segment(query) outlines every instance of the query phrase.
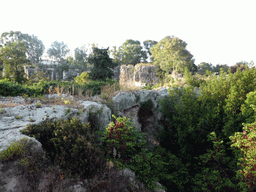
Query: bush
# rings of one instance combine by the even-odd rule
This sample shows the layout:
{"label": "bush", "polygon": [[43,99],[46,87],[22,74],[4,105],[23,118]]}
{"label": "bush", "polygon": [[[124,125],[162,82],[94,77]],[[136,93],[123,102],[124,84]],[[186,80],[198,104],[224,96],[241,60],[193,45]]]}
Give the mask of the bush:
{"label": "bush", "polygon": [[75,177],[90,178],[98,173],[104,163],[100,157],[105,153],[101,152],[94,142],[94,135],[90,135],[90,128],[89,124],[83,125],[81,121],[75,118],[71,118],[73,119],[67,121],[62,119],[57,121],[47,120],[43,124],[39,125],[28,125],[25,130],[21,131],[24,134],[35,137],[41,143],[43,148],[51,158],[51,165],[59,165],[69,177]]}
{"label": "bush", "polygon": [[74,78],[74,79],[76,83],[80,85],[84,85],[84,84],[89,82],[90,81],[89,76],[90,75],[86,72],[84,72],[80,74],[81,75]]}
{"label": "bush", "polygon": [[34,140],[24,137],[16,142],[12,142],[9,147],[5,150],[2,151],[0,155],[0,161],[4,163],[9,163],[15,161],[15,160],[19,160],[18,167],[26,176],[30,181],[30,182],[34,183],[39,181],[37,176],[38,176],[43,169],[47,168],[50,163],[49,158],[47,158],[46,153],[40,148],[35,150],[32,146],[37,145],[37,144]]}
{"label": "bush", "polygon": [[[119,168],[122,169],[129,168],[135,172],[137,178],[144,183],[146,183],[146,188],[151,189],[157,186],[152,181],[159,181],[158,177],[168,177],[163,174],[164,166],[168,164],[163,162],[160,160],[160,155],[157,154],[147,153],[147,149],[145,149],[146,140],[142,137],[145,137],[145,133],[138,133],[134,128],[129,120],[129,119],[119,117],[115,122],[111,122],[106,130],[105,129],[103,140],[103,145],[102,147],[104,151],[107,151],[107,159],[114,160],[112,161],[117,162]],[[121,157],[116,161],[111,156],[113,147],[117,150],[117,154],[120,153]],[[116,118],[113,114],[112,117]]]}

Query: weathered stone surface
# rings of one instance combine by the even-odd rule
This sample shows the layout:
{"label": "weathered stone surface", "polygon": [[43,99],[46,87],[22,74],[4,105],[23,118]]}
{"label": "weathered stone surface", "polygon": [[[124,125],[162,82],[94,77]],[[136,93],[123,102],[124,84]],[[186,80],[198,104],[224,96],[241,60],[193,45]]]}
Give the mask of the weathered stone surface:
{"label": "weathered stone surface", "polygon": [[159,83],[159,80],[154,71],[155,70],[157,66],[153,65],[138,64],[134,66],[132,65],[121,65],[120,74],[120,79],[119,84],[123,86],[132,85],[139,87],[145,86],[147,84]]}
{"label": "weathered stone surface", "polygon": [[154,65],[149,65],[137,64],[135,67],[134,75],[134,79],[135,85],[141,87],[141,86],[145,86],[147,84],[159,83],[159,80],[157,76],[156,77],[155,69],[158,67]]}
{"label": "weathered stone surface", "polygon": [[[155,72],[156,66],[152,64],[136,64],[135,66],[131,65],[121,65],[120,70],[120,78],[119,84],[123,86],[125,86],[134,85],[138,87],[142,87],[146,85],[147,84],[151,84],[151,85],[159,83],[159,79]],[[173,78],[175,81],[183,79],[183,75],[173,70],[169,76]]]}
{"label": "weathered stone surface", "polygon": [[[122,92],[113,97],[113,113],[123,116],[130,119],[136,129],[145,133],[147,133],[148,149],[151,150],[158,145],[158,138],[153,135],[154,127],[152,123],[160,119],[161,115],[155,111],[159,106],[159,102],[161,98],[168,97],[167,89],[159,89],[161,90],[140,91],[128,93],[126,92]],[[31,138],[22,134],[21,134],[19,130],[24,129],[27,124],[37,124],[45,120],[48,115],[49,118],[66,119],[69,114],[65,114],[68,107],[60,105],[54,105],[56,113],[51,106],[42,103],[41,108],[37,108],[35,103],[40,101],[39,100],[31,101],[31,104],[27,105],[22,97],[15,97],[13,102],[17,102],[21,106],[11,107],[7,107],[1,115],[0,113],[0,153],[9,146],[11,142],[16,141],[24,137]],[[4,165],[0,163],[0,175],[3,175],[0,178],[0,191],[19,191],[20,187],[30,190],[27,180],[24,183],[24,175],[17,172],[15,164],[17,161],[7,169]],[[84,113],[80,114],[77,114],[78,110],[74,108],[71,108],[69,113],[73,113],[79,117],[83,123],[87,123],[88,119],[89,109],[94,106],[95,108],[91,111],[95,113],[98,109],[102,109],[102,113],[95,116],[94,118],[100,130],[105,130],[111,121],[111,110],[105,105],[98,102],[88,101],[79,101],[82,106],[84,106]],[[151,113],[143,116],[144,120],[142,126],[139,122],[139,117],[138,112],[140,108],[140,103],[151,99],[154,105]],[[52,178],[47,180],[46,176],[57,177],[48,173],[42,173],[41,179],[38,183],[38,187],[44,188],[48,186],[49,182],[54,181]],[[75,191],[86,191],[82,186],[80,190],[78,184],[74,182],[70,184],[70,181],[64,180],[61,184],[69,183],[72,188],[78,187]],[[42,144],[32,137],[35,142],[35,148],[40,151],[42,148]],[[1,97],[0,102],[11,102],[12,97],[7,98]],[[58,97],[56,93],[53,95],[45,95],[49,98]],[[60,190],[58,184],[53,183],[57,191]],[[126,168],[126,173],[130,172],[131,174],[133,173]],[[62,95],[63,99],[67,97],[67,95]],[[30,122],[30,116],[34,122]],[[14,118],[17,116],[21,117],[18,119]]]}

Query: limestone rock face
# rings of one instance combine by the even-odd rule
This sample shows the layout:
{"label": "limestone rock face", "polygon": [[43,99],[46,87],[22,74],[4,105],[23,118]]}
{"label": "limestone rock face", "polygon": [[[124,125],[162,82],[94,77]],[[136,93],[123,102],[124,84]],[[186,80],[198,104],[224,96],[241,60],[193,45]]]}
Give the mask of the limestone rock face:
{"label": "limestone rock face", "polygon": [[152,65],[145,65],[137,64],[135,67],[134,77],[134,81],[136,86],[145,86],[146,82],[148,84],[153,84],[155,80],[155,83],[159,83],[159,80],[154,71],[157,67],[158,66]]}
{"label": "limestone rock face", "polygon": [[125,66],[127,65],[121,65],[120,72],[119,86],[120,85],[122,86],[130,84],[132,85],[134,80],[134,75],[132,71],[133,66],[131,65]]}
{"label": "limestone rock face", "polygon": [[[145,86],[147,84],[159,83],[159,80],[154,71],[157,67],[158,66],[152,65],[136,64],[135,67],[132,65],[122,65],[120,71],[120,79],[119,84],[122,85],[128,85],[130,84],[139,87]],[[133,70],[134,67],[134,72]]]}
{"label": "limestone rock face", "polygon": [[[34,147],[38,152],[42,151],[42,144],[34,138],[21,134],[19,130],[24,129],[27,124],[38,124],[45,120],[46,118],[67,119],[70,114],[73,114],[81,119],[82,123],[88,123],[88,118],[89,110],[94,106],[93,112],[95,112],[101,108],[103,113],[95,115],[94,120],[99,130],[106,130],[106,129],[111,121],[112,112],[106,105],[99,102],[96,102],[84,100],[79,101],[83,108],[84,113],[78,114],[78,109],[70,108],[70,112],[66,113],[68,108],[67,106],[58,105],[54,105],[55,111],[50,105],[42,104],[40,108],[36,108],[36,103],[41,101],[34,101],[27,105],[24,104],[24,99],[21,97],[14,97],[14,102],[20,104],[19,106],[11,107],[6,107],[2,113],[0,113],[0,153],[5,149],[13,142],[25,137],[32,139],[35,142]],[[160,143],[159,142],[153,123],[160,119],[161,115],[156,109],[159,108],[159,101],[169,95],[167,89],[159,89],[161,90],[140,91],[128,93],[126,92],[121,92],[112,98],[113,104],[113,112],[118,118],[118,115],[123,116],[130,119],[134,126],[137,130],[147,134],[146,138],[149,152]],[[33,191],[30,186],[30,182],[24,178],[24,173],[19,172],[17,169],[17,161],[14,161],[13,163],[7,166],[0,162],[0,191],[22,191],[21,188],[29,191]],[[58,184],[54,180],[57,176],[47,172],[42,174],[36,184],[37,188],[43,189],[50,185],[49,183],[54,186],[52,191],[64,191],[57,187],[69,183],[69,186],[77,191],[88,191],[77,183],[65,180]],[[140,107],[140,103],[149,100],[153,102],[152,112],[142,115],[142,121],[138,114]],[[124,172],[133,176],[129,177],[134,179],[133,172],[127,168]],[[0,102],[8,103],[10,98],[1,97]],[[59,97],[55,94],[53,95],[46,95],[48,98],[53,97]],[[68,95],[62,95],[64,99]],[[159,192],[164,190],[158,189]],[[121,174],[121,169],[119,173]]]}

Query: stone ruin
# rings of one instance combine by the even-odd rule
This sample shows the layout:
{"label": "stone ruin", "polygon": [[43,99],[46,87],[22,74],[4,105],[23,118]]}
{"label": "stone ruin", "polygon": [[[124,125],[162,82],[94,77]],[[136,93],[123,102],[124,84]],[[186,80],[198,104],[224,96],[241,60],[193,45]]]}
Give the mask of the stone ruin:
{"label": "stone ruin", "polygon": [[[146,84],[150,84],[152,85],[155,83],[159,83],[159,79],[156,74],[154,70],[158,67],[156,65],[152,64],[138,64],[134,66],[132,65],[121,65],[120,72],[120,79],[119,84],[123,86],[124,85],[134,85],[138,87],[142,87],[146,85]],[[183,78],[183,75],[173,71],[170,75],[175,81]]]}
{"label": "stone ruin", "polygon": [[[138,87],[142,87],[146,85],[146,84],[150,84],[159,83],[159,79],[156,74],[154,70],[158,67],[157,66],[153,64],[138,64],[134,66],[132,65],[124,65],[118,66],[113,69],[111,69],[115,75],[111,78],[114,79],[122,86],[127,86],[134,85]],[[77,76],[79,76],[82,72],[79,71],[79,69],[70,69],[67,71],[63,71],[60,73],[52,66],[50,65],[46,68],[46,72],[47,78],[48,76],[50,80],[54,80],[58,79],[59,81],[64,80],[68,80],[73,79]],[[24,70],[27,75],[27,77],[31,77],[35,72],[35,67],[29,66],[24,66]],[[170,75],[175,81],[179,80],[183,78],[183,75],[173,71]],[[84,72],[89,72],[91,68],[90,68]]]}
{"label": "stone ruin", "polygon": [[[62,80],[68,80],[73,79],[77,76],[78,76],[83,72],[80,72],[80,69],[70,69],[67,71],[62,71],[60,74],[53,66],[49,65],[48,66],[46,69],[46,74],[48,78],[52,81],[57,80],[61,81]],[[32,66],[24,66],[24,71],[27,76],[27,78],[31,77],[35,72],[38,69],[34,69],[36,68]],[[111,69],[114,73],[113,79],[116,79],[118,83],[119,81],[119,74],[120,74],[119,70],[120,66],[118,66],[113,69]],[[86,71],[84,72],[89,72],[90,70],[90,68]],[[40,71],[43,69],[39,69]]]}

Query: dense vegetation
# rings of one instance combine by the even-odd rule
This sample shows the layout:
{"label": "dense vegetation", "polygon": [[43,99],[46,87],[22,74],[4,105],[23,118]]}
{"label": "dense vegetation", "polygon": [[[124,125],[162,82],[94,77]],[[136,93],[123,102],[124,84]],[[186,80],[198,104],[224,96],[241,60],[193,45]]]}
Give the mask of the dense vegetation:
{"label": "dense vegetation", "polygon": [[[141,180],[147,183],[151,179],[159,182],[169,190],[176,191],[256,191],[255,155],[254,146],[255,137],[254,130],[256,126],[256,112],[254,108],[256,104],[256,71],[254,67],[249,68],[248,63],[239,62],[236,66],[228,67],[224,65],[213,67],[207,63],[202,63],[195,67],[191,54],[185,49],[186,43],[179,39],[168,36],[160,42],[148,41],[144,44],[147,48],[147,53],[153,57],[152,61],[158,66],[157,73],[162,81],[155,87],[163,85],[170,70],[175,69],[183,74],[185,86],[180,87],[174,86],[174,90],[168,90],[171,98],[162,100],[159,110],[163,115],[162,119],[154,126],[163,128],[160,134],[160,145],[151,153],[141,152],[134,154],[134,158],[129,157],[120,160],[120,166],[125,166],[131,168]],[[21,95],[36,96],[47,93],[50,88],[55,89],[58,85],[74,95],[79,93],[85,94],[87,90],[92,90],[92,95],[101,94],[101,86],[118,83],[110,79],[112,75],[104,64],[107,60],[110,66],[127,62],[137,63],[140,59],[145,60],[146,56],[137,41],[128,40],[123,46],[113,51],[115,58],[112,62],[107,55],[107,50],[94,48],[91,56],[87,59],[97,67],[90,73],[83,73],[70,82],[66,82],[39,80],[28,80],[20,78],[20,73],[15,73],[12,79],[10,75],[5,79],[0,81],[0,96],[14,96]],[[159,51],[161,47],[170,48],[170,59],[163,62],[159,60],[164,52]],[[80,58],[79,62],[85,64],[84,52],[77,50],[77,58]],[[178,62],[172,62],[176,54],[184,58]],[[195,95],[194,87],[200,87],[200,96]],[[11,41],[4,50],[8,51],[8,46],[19,47]],[[133,57],[127,53],[141,52]],[[2,54],[2,60],[6,66],[7,62]],[[147,85],[144,89],[152,89],[153,87]],[[97,73],[102,74],[97,80]],[[76,62],[70,58],[68,62]],[[62,60],[63,55],[57,57]],[[67,48],[62,43],[63,49]],[[24,51],[19,53],[24,56]],[[217,76],[212,75],[215,71]],[[49,51],[50,55],[55,53]],[[22,80],[24,84],[19,84]],[[17,63],[14,59],[13,64]]]}

